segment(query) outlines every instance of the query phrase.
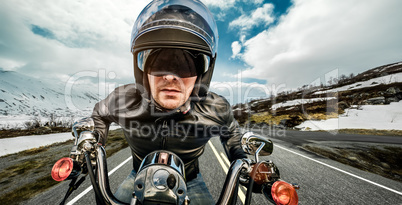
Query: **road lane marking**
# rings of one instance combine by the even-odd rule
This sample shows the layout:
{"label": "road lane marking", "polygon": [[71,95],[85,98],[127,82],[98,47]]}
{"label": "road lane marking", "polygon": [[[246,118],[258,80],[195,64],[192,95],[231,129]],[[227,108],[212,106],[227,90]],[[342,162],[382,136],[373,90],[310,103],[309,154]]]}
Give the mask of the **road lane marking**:
{"label": "road lane marking", "polygon": [[[221,166],[225,173],[227,174],[228,170],[228,167],[226,166],[224,161],[228,161],[226,163],[230,162],[229,161],[226,157],[226,156],[221,158],[218,153],[216,149],[211,142],[212,141],[208,141],[209,146],[210,146],[213,151]],[[243,204],[244,204],[245,200],[245,195],[241,189],[239,185],[238,191],[238,195]]]}
{"label": "road lane marking", "polygon": [[369,183],[375,185],[379,187],[395,193],[401,195],[402,195],[402,192],[389,188],[385,186],[372,181],[368,180],[364,178],[351,173],[338,168],[327,164],[317,160],[311,158],[303,155],[301,154],[285,148],[281,146],[277,145],[274,145],[277,147],[292,153],[302,157],[308,159],[325,166],[351,176]]}
{"label": "road lane marking", "polygon": [[67,203],[67,205],[71,205],[75,203],[76,202],[91,190],[92,190],[92,186],[89,187],[82,192],[73,199]]}
{"label": "road lane marking", "polygon": [[132,158],[132,156],[129,157],[124,161],[109,172],[108,175],[109,176],[119,169],[120,168],[125,164],[131,160]]}
{"label": "road lane marking", "polygon": [[[91,186],[90,186],[82,192],[73,199],[67,203],[67,205],[71,205],[75,203],[76,202],[90,191],[94,188]],[[117,166],[109,172],[108,171],[108,176],[112,176],[110,175],[112,174],[132,159],[132,156],[129,157],[124,161]]]}
{"label": "road lane marking", "polygon": [[225,153],[224,155],[221,151],[220,154],[225,163],[228,167],[230,166],[230,162],[229,161],[225,155]]}
{"label": "road lane marking", "polygon": [[217,151],[211,142],[212,141],[208,141],[208,143],[213,151],[215,155],[218,160],[218,161],[226,174],[228,172],[228,168],[224,163],[224,162],[220,156],[219,155]]}

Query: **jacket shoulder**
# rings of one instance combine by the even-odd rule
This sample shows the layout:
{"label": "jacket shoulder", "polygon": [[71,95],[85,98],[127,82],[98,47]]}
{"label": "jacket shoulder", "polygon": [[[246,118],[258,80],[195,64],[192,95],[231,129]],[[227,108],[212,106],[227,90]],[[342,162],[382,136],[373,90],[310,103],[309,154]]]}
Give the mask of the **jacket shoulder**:
{"label": "jacket shoulder", "polygon": [[230,104],[226,98],[214,92],[208,92],[208,93],[205,99],[204,98],[204,103],[210,105],[222,107],[230,107]]}
{"label": "jacket shoulder", "polygon": [[120,86],[116,88],[104,99],[97,104],[99,104],[98,106],[102,112],[100,112],[109,115],[113,113],[116,113],[122,110],[126,110],[134,107],[141,102],[141,93],[136,84],[125,84],[127,85]]}
{"label": "jacket shoulder", "polygon": [[195,111],[201,115],[219,124],[227,124],[230,120],[232,117],[232,111],[230,103],[222,96],[219,95],[213,92],[209,92],[206,97],[202,100],[196,103],[195,107]]}
{"label": "jacket shoulder", "polygon": [[133,84],[128,84],[120,86],[114,89],[109,95],[110,96],[128,95],[132,96],[135,95],[140,95],[140,91],[135,83],[131,83]]}

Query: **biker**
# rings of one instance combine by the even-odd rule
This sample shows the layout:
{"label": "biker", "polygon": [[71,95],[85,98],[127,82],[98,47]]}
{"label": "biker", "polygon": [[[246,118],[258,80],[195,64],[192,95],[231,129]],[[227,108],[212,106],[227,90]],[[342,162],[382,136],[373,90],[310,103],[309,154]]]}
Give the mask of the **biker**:
{"label": "biker", "polygon": [[199,171],[198,159],[204,151],[205,144],[214,136],[219,136],[225,151],[230,161],[246,157],[240,146],[241,135],[238,124],[233,116],[230,104],[222,97],[208,90],[212,76],[217,55],[218,39],[218,33],[216,24],[210,12],[204,4],[197,0],[154,0],[140,13],[133,27],[131,42],[131,51],[133,55],[135,84],[129,84],[117,88],[105,99],[95,105],[92,116],[95,122],[95,130],[99,136],[99,143],[105,145],[109,126],[112,122],[119,124],[122,128],[126,139],[131,149],[133,158],[133,170],[119,187],[115,195],[119,200],[129,203],[134,189],[134,178],[142,160],[147,154],[156,150],[168,150],[173,152],[181,158],[185,164],[185,172],[187,183],[187,192],[192,204],[216,204],[207,188]]}

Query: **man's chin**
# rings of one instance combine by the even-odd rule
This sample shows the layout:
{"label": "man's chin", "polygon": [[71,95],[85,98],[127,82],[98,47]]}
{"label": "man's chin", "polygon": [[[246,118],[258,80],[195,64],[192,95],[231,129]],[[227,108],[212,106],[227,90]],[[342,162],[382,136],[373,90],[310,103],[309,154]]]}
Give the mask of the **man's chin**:
{"label": "man's chin", "polygon": [[182,101],[175,99],[165,99],[164,101],[163,99],[161,103],[160,101],[160,104],[163,108],[168,109],[175,109],[181,106],[183,103],[180,102]]}

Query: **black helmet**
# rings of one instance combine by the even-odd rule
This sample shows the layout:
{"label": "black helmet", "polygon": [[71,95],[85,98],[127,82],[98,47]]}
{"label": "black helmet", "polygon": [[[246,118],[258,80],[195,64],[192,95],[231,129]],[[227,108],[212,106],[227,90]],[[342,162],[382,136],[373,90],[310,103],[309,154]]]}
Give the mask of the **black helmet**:
{"label": "black helmet", "polygon": [[198,0],[154,0],[142,10],[133,27],[131,39],[131,51],[134,57],[134,74],[136,82],[146,88],[149,86],[146,79],[143,74],[145,62],[149,54],[156,49],[183,49],[197,55],[201,55],[204,60],[203,66],[199,66],[198,77],[193,94],[200,97],[206,96],[212,76],[217,53],[218,43],[218,33],[216,23],[212,15],[206,6]]}

